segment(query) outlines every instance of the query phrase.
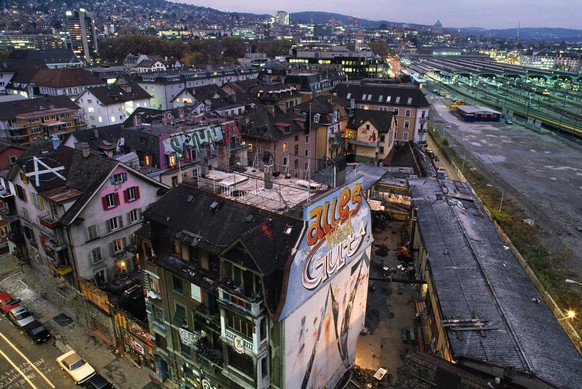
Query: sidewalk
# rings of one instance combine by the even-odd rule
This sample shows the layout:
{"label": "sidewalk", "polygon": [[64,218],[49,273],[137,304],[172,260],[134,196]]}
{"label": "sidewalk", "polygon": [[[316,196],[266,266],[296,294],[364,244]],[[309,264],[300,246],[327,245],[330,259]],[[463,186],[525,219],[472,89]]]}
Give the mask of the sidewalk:
{"label": "sidewalk", "polygon": [[108,346],[84,326],[84,321],[81,312],[72,312],[69,306],[55,304],[44,297],[59,292],[56,281],[36,274],[29,265],[19,266],[15,258],[9,254],[0,256],[0,290],[5,290],[15,297],[21,299],[24,305],[33,312],[34,316],[47,327],[53,336],[54,346],[63,352],[73,349],[86,358],[97,371],[112,382],[117,388],[128,389],[160,388],[162,387],[152,382],[147,370],[139,368],[128,358],[116,356],[112,347]]}

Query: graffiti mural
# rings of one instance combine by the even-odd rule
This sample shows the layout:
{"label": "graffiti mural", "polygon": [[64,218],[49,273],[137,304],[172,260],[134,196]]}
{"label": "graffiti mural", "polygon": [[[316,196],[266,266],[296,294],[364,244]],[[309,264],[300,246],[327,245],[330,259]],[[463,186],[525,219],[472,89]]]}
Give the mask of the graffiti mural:
{"label": "graffiti mural", "polygon": [[[196,160],[200,158],[201,152],[204,149],[209,152],[208,156],[212,157],[216,156],[216,144],[220,142],[229,144],[240,136],[238,129],[233,122],[229,122],[191,130],[184,130],[180,133],[174,134],[163,140],[163,152],[166,154],[175,153],[177,160],[191,159]],[[196,156],[194,159],[190,156]]]}
{"label": "graffiti mural", "polygon": [[286,388],[317,388],[333,386],[354,362],[357,338],[364,325],[372,239],[369,207],[362,195],[362,179],[341,188],[304,209],[304,219],[306,223],[306,230],[290,269],[286,301],[280,316],[284,321],[285,339],[298,339],[297,343],[287,343],[285,349],[285,366]]}

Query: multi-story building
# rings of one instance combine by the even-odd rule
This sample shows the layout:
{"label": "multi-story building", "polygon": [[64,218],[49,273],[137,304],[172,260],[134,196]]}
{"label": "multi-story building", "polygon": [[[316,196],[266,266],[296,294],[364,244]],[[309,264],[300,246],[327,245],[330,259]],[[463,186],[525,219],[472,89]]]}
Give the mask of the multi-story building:
{"label": "multi-story building", "polygon": [[144,276],[145,293],[158,379],[185,387],[224,388],[261,388],[334,387],[354,362],[357,336],[363,328],[367,294],[370,253],[372,243],[370,210],[363,196],[365,192],[361,178],[328,190],[323,185],[296,178],[272,177],[268,168],[264,171],[226,172],[211,170],[192,184],[175,187],[145,212],[143,227],[137,234],[145,271]]}
{"label": "multi-story building", "polygon": [[81,108],[65,96],[47,96],[29,99],[0,102],[0,139],[13,143],[23,145],[29,145],[37,138],[56,138],[62,141],[70,133],[86,127]]}
{"label": "multi-story building", "polygon": [[57,69],[42,69],[38,70],[32,79],[28,88],[29,92],[29,96],[42,95],[58,96],[63,95],[73,98],[82,93],[85,89],[90,87],[105,86],[105,82],[85,69],[79,68],[61,68]]}
{"label": "multi-story building", "polygon": [[98,49],[97,36],[94,23],[93,14],[81,8],[77,11],[66,11],[66,24],[69,35],[68,44],[75,54],[81,59],[87,63],[91,63],[95,60]]}
{"label": "multi-story building", "polygon": [[376,165],[379,163],[389,163],[393,155],[394,147],[395,121],[393,112],[355,109],[348,123],[346,130],[347,136],[347,155],[349,161],[369,163]]}
{"label": "multi-story building", "polygon": [[429,117],[429,103],[419,87],[411,84],[362,83],[358,84],[342,83],[335,88],[334,94],[351,102],[354,107],[366,110],[388,111],[393,113],[396,121],[395,141],[400,142],[413,141],[417,143],[424,143]]}
{"label": "multi-story building", "polygon": [[134,112],[137,107],[150,108],[150,103],[151,95],[144,91],[138,84],[129,82],[116,85],[112,85],[88,88],[75,99],[75,102],[83,109],[87,126],[91,128],[97,127],[101,127],[123,122]]}
{"label": "multi-story building", "polygon": [[21,255],[35,261],[35,265],[51,269],[55,276],[61,277],[70,286],[78,289],[80,280],[89,281],[100,287],[119,277],[137,270],[136,258],[126,249],[133,241],[133,233],[140,226],[143,211],[147,205],[159,198],[159,190],[166,186],[117,161],[91,154],[88,147],[78,150],[63,146],[56,148],[43,142],[37,143],[13,164],[8,176],[12,193],[16,195],[15,204],[20,221],[19,233],[24,235],[17,249]]}

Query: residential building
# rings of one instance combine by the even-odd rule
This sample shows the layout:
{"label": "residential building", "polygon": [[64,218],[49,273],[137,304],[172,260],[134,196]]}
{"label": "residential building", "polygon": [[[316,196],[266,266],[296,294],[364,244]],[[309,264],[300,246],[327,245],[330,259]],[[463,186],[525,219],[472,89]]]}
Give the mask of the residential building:
{"label": "residential building", "polygon": [[63,140],[70,133],[86,127],[81,108],[65,96],[47,96],[38,98],[0,102],[0,139],[19,145],[29,145],[37,138],[58,139]]}
{"label": "residential building", "polygon": [[83,109],[87,126],[91,128],[111,125],[124,122],[137,108],[150,108],[150,103],[151,95],[143,90],[138,84],[131,82],[126,83],[88,88],[73,100]]}
{"label": "residential building", "polygon": [[263,164],[270,165],[273,172],[287,176],[300,177],[306,179],[316,171],[317,165],[315,158],[316,152],[316,143],[312,137],[308,119],[301,114],[291,111],[284,111],[276,105],[268,105],[258,104],[239,121],[239,126],[241,134],[249,149],[249,165],[259,168]]}
{"label": "residential building", "polygon": [[88,146],[78,150],[63,146],[56,149],[48,142],[37,142],[13,165],[8,175],[20,222],[18,233],[25,237],[18,246],[19,254],[34,261],[37,266],[51,269],[55,276],[61,277],[69,286],[79,290],[81,280],[89,281],[98,286],[103,286],[138,269],[138,262],[131,252],[125,249],[133,243],[133,234],[140,224],[146,206],[157,199],[164,185],[117,161],[91,154]]}
{"label": "residential building", "polygon": [[316,144],[316,151],[314,157],[317,163],[317,170],[326,167],[330,161],[340,155],[344,155],[347,149],[345,142],[345,130],[349,119],[347,107],[349,102],[336,96],[330,95],[321,95],[300,104],[294,107],[293,111],[299,113],[311,121],[309,132],[311,132]]}
{"label": "residential building", "polygon": [[369,207],[363,197],[365,191],[361,178],[328,190],[326,186],[294,178],[273,177],[269,168],[265,170],[244,169],[234,173],[212,169],[192,183],[174,188],[145,211],[143,228],[137,233],[144,262],[144,284],[157,378],[169,385],[212,387],[267,388],[334,387],[354,363],[357,338],[364,325],[372,237]]}
{"label": "residential building", "polygon": [[363,82],[359,84],[343,83],[334,88],[334,94],[349,101],[356,108],[367,110],[387,111],[393,113],[396,121],[396,129],[395,138],[396,142],[404,142],[413,141],[417,143],[424,143],[428,127],[429,113],[429,103],[419,87],[411,84],[394,84]]}
{"label": "residential building", "polygon": [[31,96],[37,95],[66,96],[73,98],[82,93],[85,89],[90,87],[105,86],[105,82],[85,69],[79,68],[61,68],[59,69],[42,69],[38,70],[30,82],[29,91],[31,91]]}
{"label": "residential building", "polygon": [[93,151],[135,165],[145,174],[169,186],[174,186],[201,173],[197,165],[204,163],[207,167],[225,169],[247,165],[247,147],[244,143],[238,129],[236,122],[229,120],[218,120],[205,124],[192,122],[184,109],[161,111],[140,108],[128,119],[124,125],[95,128],[73,134],[67,140],[65,144],[70,147],[77,147],[86,142]]}
{"label": "residential building", "polygon": [[395,124],[394,113],[385,111],[378,111],[355,109],[353,111],[346,128],[347,138],[347,159],[351,162],[361,162],[376,165],[380,163],[388,165],[394,152],[395,138]]}
{"label": "residential building", "polygon": [[71,49],[61,48],[55,48],[51,49],[42,50],[32,49],[21,49],[13,50],[8,57],[9,59],[32,60],[40,60],[44,62],[49,69],[68,68],[79,68],[84,66],[84,64],[75,54]]}
{"label": "residential building", "polygon": [[66,12],[66,25],[69,35],[67,44],[79,58],[88,64],[94,62],[98,49],[97,37],[93,15],[93,14],[80,7],[80,10]]}

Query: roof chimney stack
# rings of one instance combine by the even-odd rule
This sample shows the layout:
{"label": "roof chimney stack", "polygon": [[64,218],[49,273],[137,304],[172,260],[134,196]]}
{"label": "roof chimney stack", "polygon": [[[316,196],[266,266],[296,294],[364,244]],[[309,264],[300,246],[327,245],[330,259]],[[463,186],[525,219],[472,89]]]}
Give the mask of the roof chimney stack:
{"label": "roof chimney stack", "polygon": [[81,150],[83,158],[88,158],[90,154],[90,147],[88,143],[86,142],[82,142],[80,145]]}

